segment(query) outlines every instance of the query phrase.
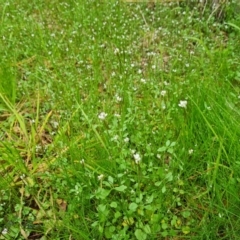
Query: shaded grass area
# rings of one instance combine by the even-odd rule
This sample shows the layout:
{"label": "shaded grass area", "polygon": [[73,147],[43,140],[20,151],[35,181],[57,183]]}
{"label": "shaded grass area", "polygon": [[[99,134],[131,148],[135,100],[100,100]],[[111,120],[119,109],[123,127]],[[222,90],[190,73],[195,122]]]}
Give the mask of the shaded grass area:
{"label": "shaded grass area", "polygon": [[239,21],[237,17],[229,20],[231,24],[219,23],[195,10],[189,10],[176,4],[156,4],[153,9],[146,4],[88,1],[81,3],[74,1],[47,1],[9,1],[1,6],[0,51],[1,55],[0,88],[0,139],[0,190],[0,239],[194,239],[237,239],[239,235],[239,170],[240,166],[239,151],[240,132],[239,123],[240,90],[239,85]]}

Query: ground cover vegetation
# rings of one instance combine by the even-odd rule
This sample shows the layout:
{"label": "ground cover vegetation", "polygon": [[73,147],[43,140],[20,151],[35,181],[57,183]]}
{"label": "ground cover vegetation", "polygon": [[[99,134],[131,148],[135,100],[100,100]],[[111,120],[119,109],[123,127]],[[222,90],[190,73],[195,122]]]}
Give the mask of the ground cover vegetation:
{"label": "ground cover vegetation", "polygon": [[198,5],[173,2],[163,3],[128,3],[113,1],[49,1],[1,0],[0,9],[0,166],[0,239],[55,239],[118,239],[138,239],[240,239],[240,129],[239,125],[240,113],[240,19],[232,2],[224,5],[224,15],[219,19],[208,6],[203,12]]}

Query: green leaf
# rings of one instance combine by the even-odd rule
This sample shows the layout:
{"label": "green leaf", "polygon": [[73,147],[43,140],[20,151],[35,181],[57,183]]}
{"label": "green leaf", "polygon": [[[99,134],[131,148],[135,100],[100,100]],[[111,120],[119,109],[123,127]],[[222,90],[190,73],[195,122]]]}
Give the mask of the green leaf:
{"label": "green leaf", "polygon": [[167,151],[168,153],[172,154],[174,152],[173,148],[169,148]]}
{"label": "green leaf", "polygon": [[112,184],[113,184],[114,180],[110,175],[108,178],[108,182]]}
{"label": "green leaf", "polygon": [[143,196],[143,195],[144,194],[140,193],[138,198],[136,198],[136,202],[138,203],[142,202]]}
{"label": "green leaf", "polygon": [[118,187],[113,188],[117,191],[122,192],[128,188],[124,185],[122,185]]}
{"label": "green leaf", "polygon": [[188,226],[184,226],[182,227],[182,231],[185,235],[186,234],[190,233],[190,227]]}
{"label": "green leaf", "polygon": [[169,144],[172,143],[168,140],[167,139],[166,145],[167,147],[171,145]]}
{"label": "green leaf", "polygon": [[161,152],[165,152],[167,148],[164,146],[162,147],[161,147],[156,151]]}
{"label": "green leaf", "polygon": [[138,240],[145,240],[147,238],[147,234],[140,229],[138,229],[135,231],[135,235],[137,239]]}
{"label": "green leaf", "polygon": [[190,217],[191,213],[188,211],[183,211],[182,214],[183,217],[186,218]]}
{"label": "green leaf", "polygon": [[168,228],[168,224],[164,223],[162,223],[162,229],[164,230]]}
{"label": "green leaf", "polygon": [[101,198],[99,199],[104,199],[108,196],[111,191],[112,190],[108,190],[101,188],[100,187],[97,191],[96,196],[97,199]]}
{"label": "green leaf", "polygon": [[240,31],[240,27],[233,23],[229,22],[227,24]]}
{"label": "green leaf", "polygon": [[117,202],[111,202],[110,206],[113,208],[117,208]]}
{"label": "green leaf", "polygon": [[166,175],[166,179],[169,181],[172,181],[173,179],[173,177],[172,172],[170,172]]}
{"label": "green leaf", "polygon": [[129,209],[133,211],[137,211],[136,210],[138,206],[136,203],[132,203],[129,205]]}
{"label": "green leaf", "polygon": [[150,234],[151,234],[151,229],[149,225],[147,223],[143,228],[145,232],[145,233]]}
{"label": "green leaf", "polygon": [[160,186],[161,185],[161,181],[159,181],[154,184],[156,186]]}
{"label": "green leaf", "polygon": [[162,193],[165,193],[166,191],[166,186],[163,186],[162,189]]}
{"label": "green leaf", "polygon": [[101,203],[98,207],[98,212],[105,212],[106,210],[106,205],[102,204]]}
{"label": "green leaf", "polygon": [[146,201],[148,204],[152,203],[152,202],[154,198],[153,194],[149,196],[147,196]]}
{"label": "green leaf", "polygon": [[114,232],[116,228],[113,226],[109,226],[111,227],[106,227],[105,230],[104,234],[105,232],[105,236],[107,239],[111,239]]}
{"label": "green leaf", "polygon": [[114,218],[117,219],[123,215],[118,211],[114,214]]}

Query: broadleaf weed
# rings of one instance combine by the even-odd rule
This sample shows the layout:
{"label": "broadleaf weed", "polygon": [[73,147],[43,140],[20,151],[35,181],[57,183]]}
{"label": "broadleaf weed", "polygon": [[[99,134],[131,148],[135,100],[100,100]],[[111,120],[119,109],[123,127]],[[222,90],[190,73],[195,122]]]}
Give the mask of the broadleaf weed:
{"label": "broadleaf weed", "polygon": [[81,3],[75,1],[42,3],[38,0],[33,5],[23,1],[4,3],[2,10],[1,46],[0,52],[6,68],[0,75],[0,191],[0,239],[194,239],[236,239],[239,235],[239,192],[240,172],[239,147],[240,133],[238,119],[240,102],[238,57],[239,25],[237,18],[228,20],[229,24],[221,23],[207,10],[202,12],[181,3],[139,3],[86,1]]}

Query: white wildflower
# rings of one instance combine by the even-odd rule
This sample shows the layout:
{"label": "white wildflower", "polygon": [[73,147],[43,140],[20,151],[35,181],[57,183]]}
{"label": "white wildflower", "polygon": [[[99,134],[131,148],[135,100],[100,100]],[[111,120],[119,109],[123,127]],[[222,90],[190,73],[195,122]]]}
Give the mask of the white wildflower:
{"label": "white wildflower", "polygon": [[53,121],[51,122],[53,126],[53,128],[56,128],[54,129],[58,128],[59,124],[57,121]]}
{"label": "white wildflower", "polygon": [[83,160],[82,158],[80,161],[80,165],[81,163],[83,165],[85,162],[84,158]]}
{"label": "white wildflower", "polygon": [[124,142],[127,143],[129,142],[129,138],[127,136],[125,139],[124,137]]}
{"label": "white wildflower", "polygon": [[114,52],[115,55],[119,53],[119,49],[117,47],[116,49],[115,47]]}
{"label": "white wildflower", "polygon": [[101,181],[103,179],[104,175],[102,174],[98,176],[98,180]]}
{"label": "white wildflower", "polygon": [[166,94],[166,90],[162,90],[160,94],[162,95],[160,96],[165,96]]}
{"label": "white wildflower", "polygon": [[137,151],[135,149],[131,149],[131,153],[133,154]]}
{"label": "white wildflower", "polygon": [[192,155],[194,151],[195,150],[191,149],[188,151],[189,155]]}
{"label": "white wildflower", "polygon": [[134,159],[136,164],[139,164],[141,160],[141,158],[140,154],[136,153],[137,154],[133,154]]}
{"label": "white wildflower", "polygon": [[25,178],[25,174],[23,174],[19,176],[21,177],[19,178],[24,179]]}
{"label": "white wildflower", "polygon": [[99,119],[103,120],[107,117],[107,113],[103,112],[101,112],[98,116]]}
{"label": "white wildflower", "polygon": [[119,115],[121,114],[116,113],[113,115],[118,118],[122,117]]}
{"label": "white wildflower", "polygon": [[171,85],[166,81],[164,81],[164,85],[166,86]]}
{"label": "white wildflower", "polygon": [[114,96],[116,97],[116,101],[119,102],[123,101],[122,100],[122,98],[118,95]]}
{"label": "white wildflower", "polygon": [[116,142],[119,138],[118,134],[117,136],[116,134],[111,140]]}
{"label": "white wildflower", "polygon": [[187,101],[185,100],[181,100],[179,104],[178,105],[179,107],[186,108],[187,106]]}
{"label": "white wildflower", "polygon": [[6,235],[8,233],[8,229],[6,228],[4,228],[1,233],[3,234],[1,235]]}

